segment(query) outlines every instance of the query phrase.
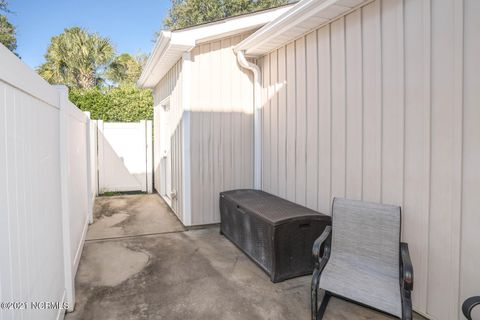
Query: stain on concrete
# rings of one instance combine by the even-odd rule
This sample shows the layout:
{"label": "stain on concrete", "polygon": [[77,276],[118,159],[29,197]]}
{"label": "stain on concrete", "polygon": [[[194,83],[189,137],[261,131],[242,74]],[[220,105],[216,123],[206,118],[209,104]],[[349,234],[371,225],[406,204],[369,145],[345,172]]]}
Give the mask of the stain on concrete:
{"label": "stain on concrete", "polygon": [[109,238],[116,237],[120,234],[122,234],[123,230],[121,226],[117,225],[129,218],[129,214],[125,213],[116,213],[114,214],[102,216],[96,220],[94,224],[91,225],[88,231],[89,239]]}
{"label": "stain on concrete", "polygon": [[154,194],[148,195],[126,195],[110,197],[98,197],[95,202],[94,209],[94,222],[90,227],[87,234],[87,240],[91,240],[141,235],[170,232],[176,232],[186,230],[175,215],[158,195]]}
{"label": "stain on concrete", "polygon": [[90,284],[94,287],[99,286],[107,286],[114,287],[142,271],[147,266],[149,259],[149,255],[144,252],[136,250],[131,250],[125,243],[119,242],[96,242],[87,246],[88,251],[85,255],[85,263],[92,267],[90,268],[81,268],[78,273],[78,277],[86,284]]}

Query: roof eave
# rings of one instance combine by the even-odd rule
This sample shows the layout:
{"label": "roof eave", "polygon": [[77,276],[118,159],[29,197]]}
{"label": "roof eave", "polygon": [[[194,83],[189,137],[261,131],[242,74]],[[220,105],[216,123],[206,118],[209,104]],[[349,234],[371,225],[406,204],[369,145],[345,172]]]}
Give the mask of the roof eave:
{"label": "roof eave", "polygon": [[149,78],[151,77],[154,66],[157,64],[162,54],[165,50],[165,48],[169,45],[171,36],[171,31],[160,31],[159,36],[158,36],[153,50],[144,67],[141,75],[137,82],[137,86],[143,88],[148,88],[147,82],[149,82]]}
{"label": "roof eave", "polygon": [[193,49],[197,45],[204,42],[245,32],[259,28],[280,15],[291,9],[294,5],[288,5],[267,10],[256,13],[252,13],[240,16],[228,18],[223,20],[176,31],[161,31],[153,50],[137,83],[138,87],[151,88],[155,87],[168,70],[180,59],[183,52],[187,52]]}
{"label": "roof eave", "polygon": [[[244,51],[247,56],[255,57],[262,56],[270,51],[263,49],[270,43],[281,36],[287,31],[299,26],[303,24],[308,26],[308,32],[300,32],[277,45],[282,46],[311,31],[335,20],[362,6],[374,0],[302,0],[296,4],[288,11],[281,15],[277,18],[264,26],[248,37],[234,47],[234,52]],[[332,7],[337,8],[338,13],[323,19],[316,17],[318,22],[313,29],[309,25],[308,20],[329,10],[332,11]]]}

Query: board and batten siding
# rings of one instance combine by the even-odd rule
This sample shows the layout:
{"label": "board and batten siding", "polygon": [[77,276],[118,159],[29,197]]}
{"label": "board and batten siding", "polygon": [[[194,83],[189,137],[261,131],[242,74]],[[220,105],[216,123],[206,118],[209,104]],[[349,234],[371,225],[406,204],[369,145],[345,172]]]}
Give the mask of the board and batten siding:
{"label": "board and batten siding", "polygon": [[[157,192],[161,192],[160,187],[164,181],[165,177],[161,174],[161,168],[160,168],[164,150],[170,149],[170,168],[166,169],[171,171],[171,189],[166,192],[174,191],[177,195],[170,200],[171,209],[176,213],[180,220],[184,221],[182,206],[183,202],[182,163],[183,148],[182,145],[182,120],[183,116],[182,95],[182,60],[179,60],[160,81],[153,91],[154,99],[154,182]],[[170,110],[166,113],[161,104],[168,98]]]}
{"label": "board and batten siding", "polygon": [[413,297],[414,309],[434,319],[461,319],[459,308],[464,299],[480,293],[480,234],[477,229],[480,224],[480,63],[480,2],[473,0],[377,0],[274,51],[259,60],[263,75],[263,155],[262,184],[264,190],[325,213],[330,213],[332,197],[342,197],[401,205],[403,210],[403,240],[409,243],[415,274]]}
{"label": "board and batten siding", "polygon": [[253,94],[252,75],[238,65],[232,48],[249,34],[241,34],[197,45],[191,52],[191,99],[190,120],[191,194],[192,224],[197,225],[216,223],[220,222],[219,205],[219,192],[227,190],[253,187]]}

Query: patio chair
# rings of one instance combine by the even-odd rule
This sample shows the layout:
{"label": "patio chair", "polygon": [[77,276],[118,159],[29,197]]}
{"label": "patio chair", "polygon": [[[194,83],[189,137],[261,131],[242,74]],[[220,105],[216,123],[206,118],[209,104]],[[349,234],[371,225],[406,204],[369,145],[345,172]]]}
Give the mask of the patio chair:
{"label": "patio chair", "polygon": [[[379,204],[337,198],[333,200],[332,218],[332,227],[327,227],[320,237],[315,241],[313,248],[313,255],[315,263],[312,281],[311,294],[312,320],[322,319],[330,297],[334,296],[407,320],[412,319],[412,311],[411,292],[413,288],[413,270],[409,256],[408,245],[400,242],[401,220],[401,209],[397,206]],[[319,288],[323,290],[324,294],[320,307],[318,307],[318,297]]]}
{"label": "patio chair", "polygon": [[473,296],[475,297],[471,297],[465,300],[462,305],[462,310],[464,315],[468,320],[472,320],[472,316],[471,314],[473,309],[478,305],[480,305],[480,296]]}

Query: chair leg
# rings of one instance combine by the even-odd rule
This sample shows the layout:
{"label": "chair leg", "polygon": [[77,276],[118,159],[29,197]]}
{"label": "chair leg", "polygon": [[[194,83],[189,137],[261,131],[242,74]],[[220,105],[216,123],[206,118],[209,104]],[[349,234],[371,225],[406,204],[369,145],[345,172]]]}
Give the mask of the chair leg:
{"label": "chair leg", "polygon": [[317,317],[318,320],[321,320],[323,317],[330,299],[331,297],[331,296],[330,292],[326,291],[325,290],[324,296],[322,300],[322,302],[318,310]]}
{"label": "chair leg", "polygon": [[322,319],[326,309],[331,296],[330,292],[325,291],[320,307],[318,307],[318,295],[319,287],[320,271],[315,268],[313,273],[311,287],[311,320],[320,320]]}
{"label": "chair leg", "polygon": [[319,270],[316,267],[313,272],[312,280],[311,285],[311,319],[313,320],[317,320],[318,300],[318,289],[320,274]]}
{"label": "chair leg", "polygon": [[412,307],[411,294],[409,291],[405,291],[403,292],[402,311],[402,320],[412,320]]}

